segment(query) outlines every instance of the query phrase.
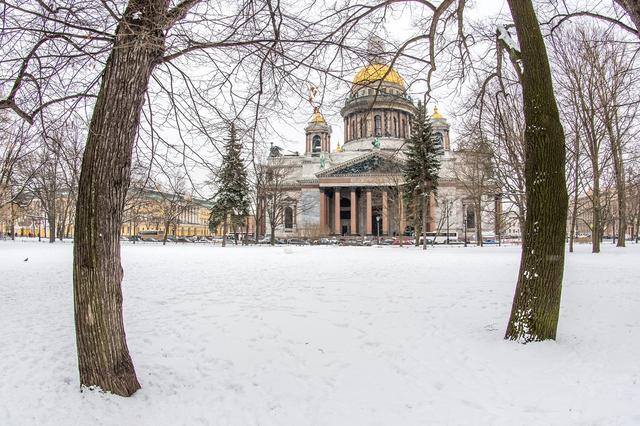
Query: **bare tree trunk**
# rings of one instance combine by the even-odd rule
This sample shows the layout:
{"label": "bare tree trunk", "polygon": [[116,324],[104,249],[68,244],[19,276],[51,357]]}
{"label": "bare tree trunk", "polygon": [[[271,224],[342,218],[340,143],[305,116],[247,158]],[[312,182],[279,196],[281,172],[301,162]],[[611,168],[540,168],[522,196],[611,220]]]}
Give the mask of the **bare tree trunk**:
{"label": "bare tree trunk", "polygon": [[51,202],[48,210],[47,219],[49,223],[49,243],[55,243],[56,237],[56,219],[55,202]]}
{"label": "bare tree trunk", "polygon": [[592,209],[592,253],[600,253],[600,245],[602,236],[602,232],[601,224],[602,220],[601,215],[601,205],[600,182],[600,176],[597,159],[592,159],[593,167],[593,174]]}
{"label": "bare tree trunk", "polygon": [[170,222],[166,220],[164,228],[164,233],[163,240],[162,242],[165,246],[168,238],[168,234],[170,229]]}
{"label": "bare tree trunk", "polygon": [[122,309],[123,300],[121,286],[123,271],[120,261],[120,233],[127,190],[130,182],[132,151],[139,127],[140,117],[151,72],[162,56],[164,47],[164,34],[157,24],[163,21],[167,4],[166,0],[130,0],[116,31],[115,41],[104,71],[90,126],[81,169],[75,223],[74,262],[74,293],[76,333],[80,384],[91,387],[95,386],[118,395],[129,396],[140,388],[126,342]]}
{"label": "bare tree trunk", "polygon": [[544,42],[531,0],[508,0],[521,48],[523,71],[521,78],[523,93],[525,124],[525,154],[526,214],[523,246],[518,280],[505,338],[525,343],[556,338],[564,264],[564,255],[568,201],[565,172],[565,140],[554,94],[548,59]]}
{"label": "bare tree trunk", "polygon": [[270,240],[270,244],[271,246],[275,246],[275,234],[277,222],[274,222],[272,219],[270,222],[270,233],[271,231]]}
{"label": "bare tree trunk", "polygon": [[427,201],[426,200],[427,197],[424,194],[422,197],[422,228],[423,242],[422,249],[425,250],[427,249],[427,237],[426,233],[427,225],[427,211],[429,206]]}
{"label": "bare tree trunk", "polygon": [[617,247],[625,247],[627,223],[626,189],[624,171],[624,166],[621,147],[619,142],[612,141],[612,152],[617,198],[618,220],[618,238]]}
{"label": "bare tree trunk", "polygon": [[15,220],[16,222],[15,213],[15,208],[13,202],[10,202],[10,218],[11,222],[10,224],[11,240],[15,242],[15,233],[16,235],[15,228]]}
{"label": "bare tree trunk", "polygon": [[222,247],[226,247],[227,238],[228,228],[228,216],[225,212],[225,215],[223,221],[223,232]]}
{"label": "bare tree trunk", "polygon": [[474,210],[476,219],[476,246],[483,246],[483,241],[482,218],[482,214],[481,199],[477,200],[474,206]]}
{"label": "bare tree trunk", "polygon": [[580,169],[579,165],[580,161],[580,134],[576,124],[574,151],[573,179],[574,177],[573,187],[574,191],[573,195],[571,217],[569,249],[569,253],[574,251],[574,243],[576,232],[576,227],[578,208],[579,180],[579,173]]}

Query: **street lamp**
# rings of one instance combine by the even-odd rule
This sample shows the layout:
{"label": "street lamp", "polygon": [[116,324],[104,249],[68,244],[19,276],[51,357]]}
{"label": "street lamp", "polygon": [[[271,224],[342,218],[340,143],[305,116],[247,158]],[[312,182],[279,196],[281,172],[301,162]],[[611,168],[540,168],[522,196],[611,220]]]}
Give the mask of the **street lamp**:
{"label": "street lamp", "polygon": [[376,225],[377,231],[377,243],[379,246],[380,242],[380,219],[381,219],[380,215],[376,215],[376,221],[377,227]]}

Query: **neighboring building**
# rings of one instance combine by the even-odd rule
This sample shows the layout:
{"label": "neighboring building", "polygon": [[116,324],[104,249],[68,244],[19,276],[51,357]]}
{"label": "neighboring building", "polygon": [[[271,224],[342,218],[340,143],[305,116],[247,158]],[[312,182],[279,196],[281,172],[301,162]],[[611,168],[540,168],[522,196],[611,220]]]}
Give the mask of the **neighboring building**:
{"label": "neighboring building", "polygon": [[[317,107],[305,129],[306,146],[304,155],[281,155],[279,149],[273,149],[266,166],[287,169],[286,196],[284,200],[284,219],[277,229],[277,237],[363,236],[372,235],[394,236],[411,234],[412,226],[407,221],[406,205],[397,194],[403,182],[401,167],[404,160],[403,145],[410,134],[412,118],[416,112],[415,104],[406,94],[405,83],[397,71],[375,59],[356,74],[341,113],[344,125],[344,145],[331,149],[331,128]],[[460,241],[465,230],[465,217],[468,238],[473,239],[475,224],[474,211],[466,206],[466,196],[455,176],[456,152],[451,149],[450,126],[436,107],[431,117],[433,130],[441,148],[441,171],[437,197],[432,198],[427,231],[438,232],[456,232]],[[487,194],[483,199],[483,235],[495,236],[495,209],[501,207],[494,194]],[[270,228],[267,223],[261,231],[268,234]]]}
{"label": "neighboring building", "polygon": [[[220,228],[214,234],[209,230],[208,221],[211,204],[206,200],[176,194],[164,193],[156,190],[131,188],[126,201],[121,235],[126,236],[138,235],[140,232],[159,231],[163,236],[166,222],[169,222],[169,235],[182,236],[210,236],[223,234]],[[38,200],[24,195],[18,202],[11,205],[7,204],[0,212],[0,234],[10,236],[11,223],[13,220],[16,236],[49,238],[49,225],[43,208]],[[73,217],[68,217],[62,234],[66,237],[73,237]],[[247,220],[251,236],[254,231],[254,220],[250,216]],[[68,200],[63,193],[57,202],[60,206]]]}

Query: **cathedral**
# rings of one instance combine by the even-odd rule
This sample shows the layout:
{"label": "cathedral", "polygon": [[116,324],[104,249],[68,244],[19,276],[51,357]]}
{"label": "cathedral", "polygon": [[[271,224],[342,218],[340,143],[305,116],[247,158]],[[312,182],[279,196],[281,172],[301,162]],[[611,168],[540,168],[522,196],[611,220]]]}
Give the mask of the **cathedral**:
{"label": "cathedral", "polygon": [[[403,146],[411,131],[412,118],[416,112],[416,106],[407,94],[404,80],[396,70],[380,61],[370,60],[369,64],[356,73],[341,111],[344,131],[343,144],[333,147],[331,142],[332,128],[317,106],[305,129],[306,139],[304,155],[282,155],[278,148],[272,147],[267,166],[286,172],[283,188],[286,193],[282,200],[282,218],[278,221],[275,234],[279,238],[315,238],[333,236],[344,238],[361,238],[369,236],[391,237],[412,234],[413,224],[407,218],[406,205],[400,190],[404,182],[401,169],[404,158]],[[426,229],[432,235],[449,235],[452,240],[462,241],[465,235],[472,241],[476,225],[474,208],[469,207],[468,197],[455,172],[457,153],[451,147],[448,121],[435,107],[431,116],[432,128],[441,156],[440,179],[436,195],[431,195]],[[483,201],[482,224],[485,236],[493,235],[495,219],[501,206],[494,195],[488,194]]]}

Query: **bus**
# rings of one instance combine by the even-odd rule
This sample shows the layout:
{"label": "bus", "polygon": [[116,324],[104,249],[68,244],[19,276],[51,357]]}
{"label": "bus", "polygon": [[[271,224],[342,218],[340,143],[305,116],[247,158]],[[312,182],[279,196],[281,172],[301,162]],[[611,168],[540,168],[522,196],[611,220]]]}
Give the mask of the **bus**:
{"label": "bus", "polygon": [[[448,237],[448,243],[453,244],[458,244],[458,232],[426,232],[427,243],[432,244],[447,244],[447,235]],[[420,239],[420,243],[422,244],[423,238],[421,235]]]}

